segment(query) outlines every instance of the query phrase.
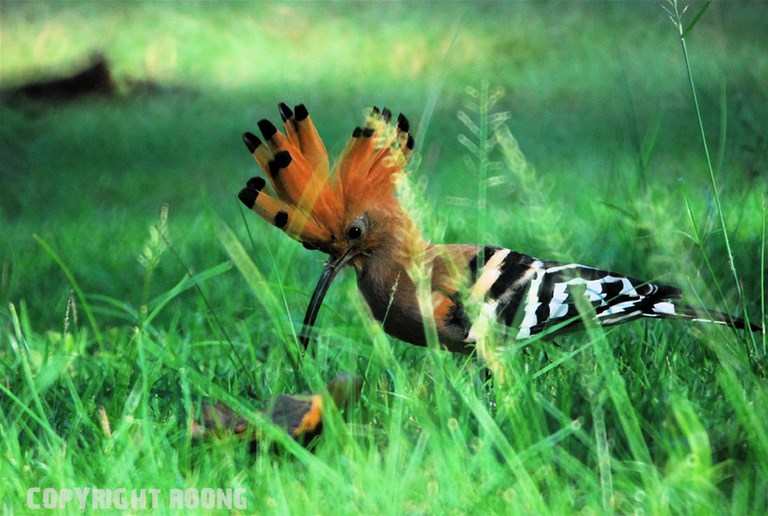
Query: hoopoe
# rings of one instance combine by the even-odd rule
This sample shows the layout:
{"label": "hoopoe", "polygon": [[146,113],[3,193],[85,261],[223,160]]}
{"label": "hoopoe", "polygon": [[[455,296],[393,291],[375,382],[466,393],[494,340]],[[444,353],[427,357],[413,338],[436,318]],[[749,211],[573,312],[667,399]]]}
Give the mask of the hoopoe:
{"label": "hoopoe", "polygon": [[[359,289],[375,317],[390,335],[416,345],[426,345],[425,325],[417,297],[416,284],[410,273],[414,265],[424,265],[431,274],[431,296],[435,328],[441,345],[451,351],[470,352],[493,319],[519,340],[545,332],[560,333],[583,324],[578,307],[591,306],[590,318],[604,327],[641,318],[673,318],[727,325],[742,329],[747,327],[745,321],[717,311],[697,309],[682,302],[679,288],[574,263],[560,263],[543,260],[498,246],[428,243],[398,200],[396,185],[415,146],[408,119],[402,114],[394,119],[388,109],[373,108],[362,126],[355,128],[331,174],[327,151],[303,103],[291,110],[284,102],[278,106],[284,124],[284,134],[265,118],[257,123],[264,141],[247,131],[242,137],[249,151],[269,179],[277,197],[265,192],[266,180],[254,176],[238,194],[241,203],[309,248],[319,250],[330,256],[313,293],[305,317],[302,343],[306,346],[308,331],[314,324],[324,298],[335,276],[347,265],[355,268]],[[758,332],[761,327],[751,324],[749,328]]]}

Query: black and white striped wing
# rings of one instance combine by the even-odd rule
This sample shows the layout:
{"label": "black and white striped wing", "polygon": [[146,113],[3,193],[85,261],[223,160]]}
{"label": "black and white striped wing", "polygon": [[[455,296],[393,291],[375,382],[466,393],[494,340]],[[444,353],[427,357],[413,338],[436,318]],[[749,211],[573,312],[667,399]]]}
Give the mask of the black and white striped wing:
{"label": "black and white striped wing", "polygon": [[[556,325],[564,325],[558,331],[564,330],[582,322],[577,307],[579,296],[593,307],[597,321],[603,325],[611,325],[642,317],[678,317],[673,301],[682,295],[677,288],[645,281],[579,264],[566,264],[541,260],[502,248],[486,247],[469,263],[474,282],[470,292],[470,299],[481,303],[481,318],[493,318],[512,329],[518,339],[525,339]],[[478,321],[474,321],[467,337],[468,343],[478,339]]]}

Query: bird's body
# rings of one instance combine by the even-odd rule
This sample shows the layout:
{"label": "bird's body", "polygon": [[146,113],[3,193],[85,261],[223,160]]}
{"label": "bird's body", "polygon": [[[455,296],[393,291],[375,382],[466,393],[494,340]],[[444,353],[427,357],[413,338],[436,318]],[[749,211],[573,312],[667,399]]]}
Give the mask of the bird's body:
{"label": "bird's body", "polygon": [[[545,332],[554,334],[569,331],[581,324],[578,299],[583,300],[582,309],[595,311],[590,315],[600,325],[609,326],[640,318],[680,318],[728,325],[729,318],[723,313],[696,310],[681,301],[681,291],[673,286],[639,280],[625,275],[575,263],[566,264],[540,260],[530,256],[495,246],[447,245],[428,246],[426,269],[433,271],[431,289],[433,295],[435,327],[441,344],[451,351],[469,352],[480,337],[486,321],[496,321],[509,337],[522,340]],[[358,286],[373,315],[383,326],[386,332],[404,341],[419,345],[426,345],[424,323],[417,299],[416,288],[407,271],[409,266],[385,260],[370,259],[357,273]],[[478,304],[473,318],[465,307],[467,302]],[[744,326],[738,318],[730,322],[738,328]]]}
{"label": "bird's body", "polygon": [[375,318],[382,323],[384,330],[392,336],[413,344],[426,345],[424,323],[417,296],[417,288],[408,270],[420,266],[430,272],[430,286],[436,328],[441,344],[453,351],[471,351],[466,342],[469,321],[464,313],[459,294],[461,287],[468,284],[468,264],[477,248],[467,245],[427,245],[422,257],[412,257],[408,260],[393,260],[386,256],[373,255],[361,265],[356,267],[358,288]]}
{"label": "bird's body", "polygon": [[719,312],[695,309],[683,303],[680,289],[582,265],[542,260],[501,247],[453,244],[438,245],[427,242],[397,199],[396,185],[414,146],[407,119],[400,114],[395,125],[390,124],[391,112],[374,108],[362,128],[356,128],[332,175],[325,149],[303,105],[292,111],[283,104],[279,105],[287,133],[284,137],[266,119],[258,123],[267,145],[250,133],[244,135],[245,144],[270,178],[279,200],[261,191],[267,183],[261,178],[252,178],[238,196],[244,204],[312,249],[318,249],[332,256],[311,298],[304,325],[312,327],[328,287],[338,272],[349,264],[356,270],[358,286],[373,315],[390,335],[417,345],[425,345],[424,296],[419,296],[415,277],[426,277],[431,311],[439,341],[447,350],[469,352],[494,321],[512,338],[525,339],[544,332],[548,334],[574,329],[588,317],[603,327],[642,318],[678,318],[745,328],[746,322]]}

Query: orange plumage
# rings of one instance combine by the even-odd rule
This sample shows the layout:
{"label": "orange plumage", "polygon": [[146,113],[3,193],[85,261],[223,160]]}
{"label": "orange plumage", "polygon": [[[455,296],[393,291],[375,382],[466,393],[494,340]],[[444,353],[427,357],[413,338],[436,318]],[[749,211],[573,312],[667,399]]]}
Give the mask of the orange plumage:
{"label": "orange plumage", "polygon": [[262,178],[252,178],[240,194],[241,200],[260,216],[308,246],[329,252],[337,247],[350,216],[362,207],[374,205],[393,212],[399,208],[395,196],[395,181],[406,165],[413,141],[408,132],[409,123],[403,115],[399,116],[396,124],[391,123],[391,115],[388,110],[372,110],[363,127],[356,128],[331,173],[326,149],[312,121],[303,105],[296,106],[295,113],[282,103],[280,109],[284,122],[284,134],[276,129],[267,119],[258,123],[266,144],[251,133],[245,133],[243,138],[251,153],[268,178],[279,200],[262,191],[266,183]]}
{"label": "orange plumage", "polygon": [[[314,323],[325,294],[337,273],[348,264],[356,269],[359,288],[374,315],[391,335],[415,344],[426,344],[424,316],[431,314],[441,344],[453,351],[468,351],[484,336],[490,321],[500,322],[520,340],[553,328],[558,331],[574,326],[585,314],[579,314],[579,296],[588,305],[596,322],[608,326],[642,317],[687,319],[756,330],[757,326],[719,312],[694,308],[679,301],[682,294],[676,287],[649,282],[587,266],[544,261],[502,247],[427,243],[400,204],[395,189],[414,147],[408,120],[401,114],[393,122],[390,110],[373,108],[362,127],[357,127],[331,171],[324,146],[304,105],[298,105],[293,112],[284,104],[279,104],[286,134],[279,132],[267,119],[258,123],[266,144],[250,133],[243,135],[246,145],[271,182],[279,200],[261,192],[266,183],[262,178],[252,178],[239,195],[242,203],[310,248],[320,249],[331,257],[314,291],[303,323],[308,330]],[[415,270],[426,272],[431,304],[424,313],[424,296],[417,296]],[[465,304],[471,307],[472,316],[464,311]],[[302,340],[306,346],[308,338],[305,332]]]}

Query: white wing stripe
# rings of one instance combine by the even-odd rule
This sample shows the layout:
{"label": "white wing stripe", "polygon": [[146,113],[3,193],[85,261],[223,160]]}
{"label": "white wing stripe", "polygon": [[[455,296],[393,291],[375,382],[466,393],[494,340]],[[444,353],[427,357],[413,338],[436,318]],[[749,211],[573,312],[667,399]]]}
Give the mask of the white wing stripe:
{"label": "white wing stripe", "polygon": [[517,337],[519,339],[526,338],[531,335],[531,328],[537,324],[536,311],[541,303],[539,301],[538,295],[540,287],[546,273],[543,267],[543,263],[537,260],[531,266],[536,272],[528,292],[524,310],[524,317],[519,331]]}
{"label": "white wing stripe", "polygon": [[473,323],[464,341],[467,342],[477,342],[477,340],[485,336],[489,327],[489,326],[496,316],[496,309],[498,304],[498,300],[490,300],[481,306],[478,316]]}
{"label": "white wing stripe", "polygon": [[481,273],[475,283],[471,288],[469,297],[470,303],[476,303],[480,302],[499,277],[501,274],[501,268],[505,258],[510,254],[510,249],[500,249],[491,256],[483,268]]}
{"label": "white wing stripe", "polygon": [[653,305],[653,311],[660,314],[675,315],[676,313],[674,305],[670,302],[660,302]]}
{"label": "white wing stripe", "polygon": [[567,314],[568,307],[565,303],[568,297],[567,284],[562,282],[554,285],[552,299],[549,304],[549,308],[550,318],[554,318],[561,317]]}
{"label": "white wing stripe", "polygon": [[607,309],[599,314],[598,313],[598,318],[602,318],[619,313],[623,313],[626,308],[630,308],[637,304],[640,300],[641,302],[643,298],[640,298],[622,302],[611,306]]}

